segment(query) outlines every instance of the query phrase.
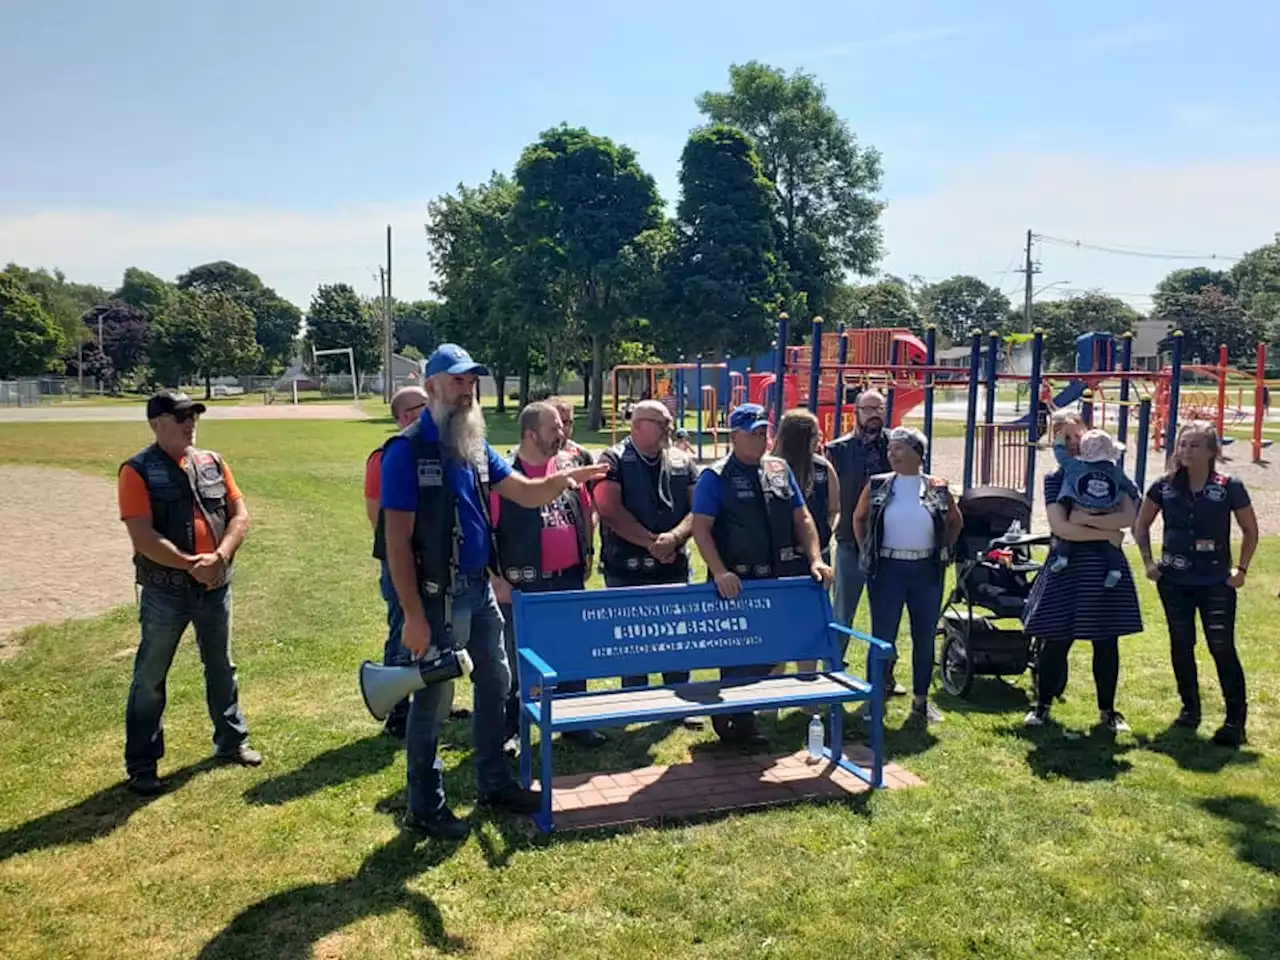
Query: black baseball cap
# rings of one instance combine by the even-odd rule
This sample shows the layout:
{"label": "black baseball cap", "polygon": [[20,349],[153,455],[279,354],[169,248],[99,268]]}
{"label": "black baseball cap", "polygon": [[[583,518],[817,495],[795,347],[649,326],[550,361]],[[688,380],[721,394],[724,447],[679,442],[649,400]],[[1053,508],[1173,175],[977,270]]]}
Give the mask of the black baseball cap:
{"label": "black baseball cap", "polygon": [[208,409],[203,403],[195,402],[184,393],[178,390],[166,389],[156,393],[147,401],[147,419],[152,420],[166,414],[177,414],[191,412],[202,415]]}

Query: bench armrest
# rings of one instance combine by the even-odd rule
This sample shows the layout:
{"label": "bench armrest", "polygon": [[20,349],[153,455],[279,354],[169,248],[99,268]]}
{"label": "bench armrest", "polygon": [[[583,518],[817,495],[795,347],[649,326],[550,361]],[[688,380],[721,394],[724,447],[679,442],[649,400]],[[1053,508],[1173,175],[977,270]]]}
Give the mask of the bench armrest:
{"label": "bench armrest", "polygon": [[554,684],[557,680],[558,676],[555,670],[548,664],[534,651],[528,648],[519,648],[517,652],[519,659],[539,675],[544,682]]}
{"label": "bench armrest", "polygon": [[828,626],[837,632],[862,641],[886,654],[892,655],[894,651],[893,646],[885,641],[851,628],[832,622]]}

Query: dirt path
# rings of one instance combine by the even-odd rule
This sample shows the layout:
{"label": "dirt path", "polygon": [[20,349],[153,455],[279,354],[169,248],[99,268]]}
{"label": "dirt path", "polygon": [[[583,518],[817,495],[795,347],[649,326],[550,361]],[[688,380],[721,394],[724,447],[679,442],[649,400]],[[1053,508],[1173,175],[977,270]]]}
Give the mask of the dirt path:
{"label": "dirt path", "polygon": [[39,467],[0,466],[0,659],[15,657],[21,648],[7,640],[17,631],[32,625],[93,616],[134,600],[130,543],[123,525],[119,520],[114,487],[109,481],[67,470]]}
{"label": "dirt path", "polygon": [[[227,420],[362,420],[370,418],[370,412],[350,404],[332,403],[307,403],[296,405],[286,403],[229,405],[215,402],[204,416],[208,419]],[[29,407],[0,407],[0,422],[145,422],[145,404],[90,405],[69,402]]]}

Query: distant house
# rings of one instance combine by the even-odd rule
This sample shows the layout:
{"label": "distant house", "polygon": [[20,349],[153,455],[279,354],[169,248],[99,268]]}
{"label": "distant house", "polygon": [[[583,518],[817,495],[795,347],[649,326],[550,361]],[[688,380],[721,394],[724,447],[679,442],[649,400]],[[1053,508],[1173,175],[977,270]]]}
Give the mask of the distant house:
{"label": "distant house", "polygon": [[1157,371],[1168,361],[1168,351],[1161,348],[1160,344],[1169,334],[1170,325],[1168,321],[1153,319],[1146,319],[1135,322],[1133,333],[1132,366],[1134,370]]}
{"label": "distant house", "polygon": [[[970,344],[963,344],[944,349],[936,350],[936,362],[938,366],[952,367],[967,369],[970,363],[971,349]],[[980,371],[985,363],[988,350],[985,338],[979,356]],[[999,353],[997,359],[1001,359]]]}

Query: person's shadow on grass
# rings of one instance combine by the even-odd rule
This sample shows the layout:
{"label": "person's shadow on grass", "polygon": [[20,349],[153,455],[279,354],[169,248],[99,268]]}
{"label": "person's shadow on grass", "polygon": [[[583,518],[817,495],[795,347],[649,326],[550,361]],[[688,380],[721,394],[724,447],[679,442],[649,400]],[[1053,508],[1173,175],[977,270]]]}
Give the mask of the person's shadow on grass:
{"label": "person's shadow on grass", "polygon": [[467,952],[467,942],[447,933],[439,910],[431,899],[406,887],[409,880],[446,860],[459,846],[430,840],[419,846],[420,837],[406,831],[370,855],[352,876],[339,880],[296,887],[268,897],[242,911],[199,952],[197,960],[268,958],[272,960],[309,960],[317,941],[361,919],[407,909],[415,916],[424,946],[446,953]]}
{"label": "person's shadow on grass", "polygon": [[1249,912],[1235,906],[1219,912],[1204,928],[1212,938],[1233,950],[1233,955],[1251,960],[1275,960],[1280,939],[1280,906],[1272,906]]}
{"label": "person's shadow on grass", "polygon": [[247,803],[262,805],[278,805],[310,795],[323,789],[379,772],[393,763],[396,755],[403,747],[402,743],[381,732],[319,754],[300,767],[258,783],[244,793]]}
{"label": "person's shadow on grass", "polygon": [[1265,802],[1247,795],[1208,797],[1200,802],[1200,806],[1213,815],[1231,822],[1235,828],[1234,841],[1238,860],[1280,876],[1280,812]]}
{"label": "person's shadow on grass", "polygon": [[1143,749],[1170,757],[1181,769],[1199,773],[1217,773],[1230,764],[1249,764],[1258,762],[1261,756],[1255,751],[1220,747],[1188,730],[1183,730],[1172,726],[1151,737],[1137,735],[1136,740]]}
{"label": "person's shadow on grass", "polygon": [[[51,812],[0,833],[0,861],[36,850],[87,843],[110,834],[125,824],[133,814],[156,800],[160,796],[143,796],[127,791],[122,782],[97,792],[72,806]],[[197,775],[213,768],[217,762],[212,758],[208,758],[178,769],[164,778],[165,794],[178,790]]]}
{"label": "person's shadow on grass", "polygon": [[1095,726],[1088,735],[1065,736],[1061,727],[1052,720],[1043,727],[1028,727],[1021,723],[1008,729],[1008,733],[1029,743],[1031,748],[1027,756],[1027,763],[1033,773],[1041,779],[1063,778],[1079,782],[1113,780],[1132,769],[1132,763],[1120,756],[1134,749],[1135,743],[1118,743],[1115,733]]}

